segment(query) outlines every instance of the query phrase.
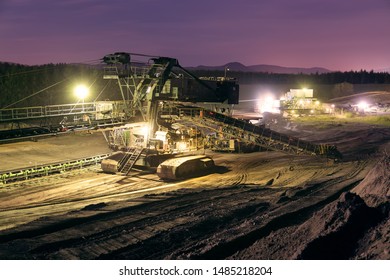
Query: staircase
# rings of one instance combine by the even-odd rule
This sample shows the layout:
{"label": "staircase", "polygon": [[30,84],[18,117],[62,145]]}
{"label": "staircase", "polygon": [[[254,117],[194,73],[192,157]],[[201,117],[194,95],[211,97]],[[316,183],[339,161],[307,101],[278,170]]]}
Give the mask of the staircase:
{"label": "staircase", "polygon": [[130,148],[130,149],[125,155],[121,161],[119,171],[127,176],[130,172],[136,161],[138,160],[144,149],[145,148],[138,147],[134,147],[136,148]]}

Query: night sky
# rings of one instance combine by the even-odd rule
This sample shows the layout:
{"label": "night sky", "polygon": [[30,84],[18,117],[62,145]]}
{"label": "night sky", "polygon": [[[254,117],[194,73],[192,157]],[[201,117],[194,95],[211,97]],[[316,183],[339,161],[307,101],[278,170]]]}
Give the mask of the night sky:
{"label": "night sky", "polygon": [[91,63],[107,54],[115,52],[130,52],[175,57],[184,66],[211,65],[220,65],[235,61],[248,65],[261,64],[302,67],[323,67],[333,70],[382,70],[390,67],[390,0],[206,0],[67,0],[0,0],[0,60],[31,65],[51,63]]}

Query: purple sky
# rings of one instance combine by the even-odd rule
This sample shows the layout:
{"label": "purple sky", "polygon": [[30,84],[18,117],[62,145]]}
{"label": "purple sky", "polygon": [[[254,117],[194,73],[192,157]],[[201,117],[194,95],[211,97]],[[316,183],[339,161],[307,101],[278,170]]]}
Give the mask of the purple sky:
{"label": "purple sky", "polygon": [[115,52],[130,52],[175,57],[184,66],[211,65],[222,65],[236,60],[246,65],[263,64],[273,64],[283,66],[310,67],[319,66],[334,70],[378,70],[390,67],[390,0],[206,0],[31,0],[0,0],[0,61],[16,62],[24,64],[67,63],[87,62],[101,58],[107,54]]}

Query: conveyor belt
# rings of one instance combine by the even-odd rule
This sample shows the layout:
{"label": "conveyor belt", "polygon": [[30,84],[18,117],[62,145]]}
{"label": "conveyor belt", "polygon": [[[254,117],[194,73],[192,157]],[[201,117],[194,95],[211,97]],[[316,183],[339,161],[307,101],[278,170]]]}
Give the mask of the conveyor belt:
{"label": "conveyor belt", "polygon": [[252,125],[253,124],[212,111],[200,108],[190,107],[186,108],[179,108],[179,115],[182,116],[191,117],[191,120],[199,125],[208,127],[215,130],[218,126],[218,132],[243,141],[250,143],[272,150],[281,151],[294,154],[299,154],[320,155],[335,159],[339,159],[343,156],[341,154],[334,145],[321,144],[317,144],[271,130],[264,127]]}
{"label": "conveyor belt", "polygon": [[4,171],[0,171],[0,184],[6,184],[11,182],[30,179],[35,177],[46,176],[55,173],[59,173],[65,171],[82,168],[88,166],[95,165],[101,162],[105,158],[109,156],[109,154],[102,154],[78,159],[59,162],[49,164],[41,165],[19,169]]}

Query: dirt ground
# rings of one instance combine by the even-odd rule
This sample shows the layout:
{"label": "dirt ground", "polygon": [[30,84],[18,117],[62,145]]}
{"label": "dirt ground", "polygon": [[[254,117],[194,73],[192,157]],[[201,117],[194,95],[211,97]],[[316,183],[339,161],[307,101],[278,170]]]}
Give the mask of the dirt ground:
{"label": "dirt ground", "polygon": [[[338,124],[323,126],[305,124],[274,127],[272,128],[313,142],[335,144],[344,156],[342,161],[338,162],[315,156],[295,156],[277,152],[260,152],[243,154],[204,152],[213,158],[217,167],[211,174],[177,182],[163,182],[154,173],[145,171],[133,171],[129,177],[101,173],[99,166],[8,185],[0,186],[0,259],[390,259],[390,226],[389,222],[390,182],[390,128],[351,124]],[[82,146],[66,146],[74,142],[70,139],[63,149],[67,155],[92,152],[94,143],[99,151],[105,149],[100,134],[84,136]],[[42,144],[36,143],[36,152],[49,144],[42,140]],[[17,150],[23,144],[19,143],[6,147]],[[31,151],[31,159],[36,158]]]}

